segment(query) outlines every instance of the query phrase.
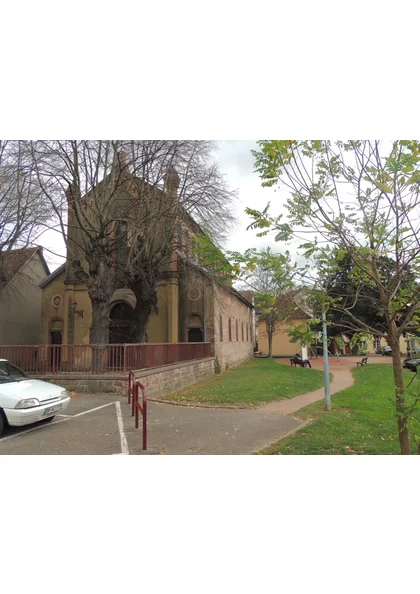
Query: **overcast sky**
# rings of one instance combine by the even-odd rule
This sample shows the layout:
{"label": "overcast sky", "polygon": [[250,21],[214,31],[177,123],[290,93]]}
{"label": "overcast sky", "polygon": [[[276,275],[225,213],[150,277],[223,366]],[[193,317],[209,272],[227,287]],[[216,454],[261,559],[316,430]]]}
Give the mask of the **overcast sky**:
{"label": "overcast sky", "polygon": [[[279,194],[270,188],[262,188],[259,176],[253,172],[254,162],[251,150],[257,147],[255,140],[223,140],[217,142],[218,149],[216,156],[221,172],[225,175],[231,188],[238,191],[237,211],[238,219],[238,228],[224,247],[229,250],[242,252],[251,247],[263,248],[269,245],[282,252],[282,247],[275,244],[272,238],[257,238],[255,231],[245,231],[250,222],[250,218],[244,212],[246,207],[262,209],[270,200],[275,213],[279,210]],[[64,262],[65,247],[60,232],[48,231],[38,242],[45,247],[45,255],[52,271]]]}

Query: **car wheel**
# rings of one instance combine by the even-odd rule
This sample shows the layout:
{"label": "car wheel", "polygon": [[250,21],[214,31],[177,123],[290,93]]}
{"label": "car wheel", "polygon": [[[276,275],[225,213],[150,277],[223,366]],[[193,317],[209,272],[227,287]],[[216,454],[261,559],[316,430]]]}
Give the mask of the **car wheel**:
{"label": "car wheel", "polygon": [[0,409],[0,437],[2,435],[7,423],[2,409]]}

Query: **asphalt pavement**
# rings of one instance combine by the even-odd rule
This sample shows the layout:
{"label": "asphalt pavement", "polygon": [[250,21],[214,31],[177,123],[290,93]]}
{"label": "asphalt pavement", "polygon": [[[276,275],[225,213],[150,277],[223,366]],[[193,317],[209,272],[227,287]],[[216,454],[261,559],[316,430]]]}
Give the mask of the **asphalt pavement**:
{"label": "asphalt pavement", "polygon": [[[252,454],[277,440],[284,434],[299,427],[302,423],[294,417],[258,410],[211,409],[207,408],[178,406],[148,402],[148,453],[173,455],[196,454]],[[0,440],[0,455],[89,455],[142,454],[142,428],[135,429],[130,407],[125,399],[119,399],[115,394],[84,394],[73,397],[63,416],[57,415],[52,422],[43,422],[21,428],[8,428]]]}

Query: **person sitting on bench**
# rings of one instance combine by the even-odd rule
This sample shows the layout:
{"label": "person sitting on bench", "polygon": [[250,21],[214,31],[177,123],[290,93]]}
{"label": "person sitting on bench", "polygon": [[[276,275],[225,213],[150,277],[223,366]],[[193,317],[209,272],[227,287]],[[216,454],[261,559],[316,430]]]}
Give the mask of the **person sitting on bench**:
{"label": "person sitting on bench", "polygon": [[309,360],[308,359],[302,360],[302,358],[300,354],[297,353],[292,357],[291,361],[292,361],[296,364],[298,364],[302,366],[302,367],[309,366],[311,369],[311,364]]}

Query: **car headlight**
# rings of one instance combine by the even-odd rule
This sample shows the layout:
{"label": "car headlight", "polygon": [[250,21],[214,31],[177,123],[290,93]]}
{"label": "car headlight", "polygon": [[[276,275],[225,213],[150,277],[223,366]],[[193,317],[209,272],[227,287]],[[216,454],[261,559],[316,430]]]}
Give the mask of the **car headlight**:
{"label": "car headlight", "polygon": [[18,403],[15,407],[15,409],[23,409],[35,407],[39,406],[40,404],[39,400],[35,398],[30,398],[32,399],[24,399],[19,402]]}
{"label": "car headlight", "polygon": [[63,390],[61,393],[61,399],[67,399],[69,396],[69,394],[67,390]]}

